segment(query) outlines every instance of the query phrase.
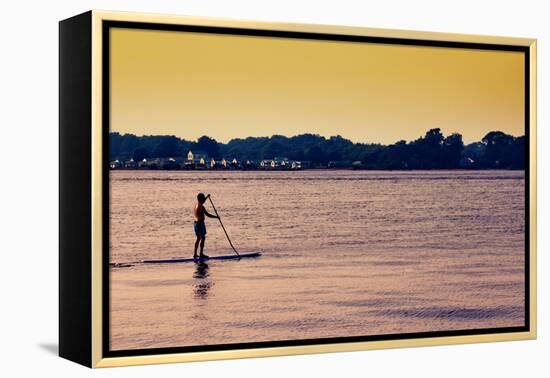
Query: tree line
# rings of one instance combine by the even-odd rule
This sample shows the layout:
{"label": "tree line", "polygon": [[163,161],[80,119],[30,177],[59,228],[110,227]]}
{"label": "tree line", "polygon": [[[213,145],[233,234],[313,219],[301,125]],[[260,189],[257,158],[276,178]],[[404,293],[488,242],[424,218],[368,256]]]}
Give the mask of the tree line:
{"label": "tree line", "polygon": [[355,143],[338,135],[327,138],[314,134],[304,134],[288,137],[281,135],[274,135],[270,137],[253,137],[232,139],[227,143],[221,143],[208,136],[202,136],[196,141],[190,141],[173,136],[138,136],[131,134],[110,133],[109,144],[110,159],[141,161],[148,158],[184,157],[189,150],[206,152],[213,159],[232,158],[257,161],[279,157],[283,157],[299,161],[309,161],[315,166],[327,166],[332,162],[344,166],[353,166],[368,169],[450,169],[461,168],[484,169],[525,169],[525,136],[515,137],[500,131],[490,131],[480,141],[465,145],[461,134],[457,133],[444,136],[438,127],[427,131],[424,136],[409,142],[402,140],[389,145],[366,143]]}

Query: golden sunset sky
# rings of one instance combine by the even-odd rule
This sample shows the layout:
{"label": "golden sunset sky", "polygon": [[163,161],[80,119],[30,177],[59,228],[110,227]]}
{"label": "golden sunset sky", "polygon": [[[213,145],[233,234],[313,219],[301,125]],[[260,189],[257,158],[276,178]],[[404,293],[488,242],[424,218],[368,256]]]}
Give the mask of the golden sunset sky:
{"label": "golden sunset sky", "polygon": [[111,36],[111,131],[141,135],[175,135],[192,141],[205,134],[225,143],[233,138],[279,134],[290,136],[303,133],[312,133],[329,136],[338,134],[355,142],[393,143],[400,139],[411,140],[423,135],[430,128],[440,127],[444,134],[460,132],[467,143],[481,139],[488,131],[499,130],[516,136],[524,134],[524,53],[465,49],[306,40],[112,28]]}

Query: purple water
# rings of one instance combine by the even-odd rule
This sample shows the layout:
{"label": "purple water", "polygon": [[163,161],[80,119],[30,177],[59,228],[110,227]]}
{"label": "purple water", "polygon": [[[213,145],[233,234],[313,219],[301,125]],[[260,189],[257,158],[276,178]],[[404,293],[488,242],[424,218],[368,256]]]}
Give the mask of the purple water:
{"label": "purple water", "polygon": [[[524,173],[520,171],[436,171],[390,172],[312,170],[293,172],[111,171],[111,263],[131,263],[130,267],[111,267],[111,350],[128,349],[381,334],[520,326],[524,324],[524,246],[525,242]],[[205,267],[191,263],[152,265],[134,264],[139,260],[192,256],[194,239],[192,210],[199,191],[210,193],[235,246],[242,251],[262,251],[263,257],[236,261],[211,261]],[[233,254],[217,220],[207,218],[206,254],[217,255]]]}

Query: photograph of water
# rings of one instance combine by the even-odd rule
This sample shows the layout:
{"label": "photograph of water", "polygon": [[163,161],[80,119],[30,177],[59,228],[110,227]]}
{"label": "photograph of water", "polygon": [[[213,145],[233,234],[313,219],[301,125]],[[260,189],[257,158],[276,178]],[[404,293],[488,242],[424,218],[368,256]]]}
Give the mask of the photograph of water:
{"label": "photograph of water", "polygon": [[[111,171],[110,260],[111,349],[122,349],[239,343],[278,340],[306,339],[520,326],[524,325],[525,283],[525,244],[524,173],[520,171],[377,171],[310,170],[297,172],[219,172]],[[262,256],[254,259],[151,265],[139,263],[142,259],[192,257],[195,238],[193,227],[193,208],[198,192],[209,192],[238,251],[262,251]],[[217,219],[207,219],[206,252],[211,256],[233,254]]]}

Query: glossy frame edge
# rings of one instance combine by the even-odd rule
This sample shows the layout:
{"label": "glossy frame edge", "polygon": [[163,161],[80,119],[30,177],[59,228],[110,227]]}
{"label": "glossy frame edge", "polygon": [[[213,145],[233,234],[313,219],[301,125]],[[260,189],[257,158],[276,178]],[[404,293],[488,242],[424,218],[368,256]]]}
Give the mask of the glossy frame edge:
{"label": "glossy frame edge", "polygon": [[[313,24],[299,24],[167,15],[121,12],[99,11],[93,10],[92,15],[92,193],[92,255],[91,259],[92,279],[92,367],[112,367],[138,365],[248,358],[358,351],[410,347],[417,347],[537,339],[537,276],[536,266],[537,170],[536,105],[537,101],[536,72],[536,39],[417,31]],[[529,300],[530,306],[530,331],[523,332],[437,337],[344,343],[213,351],[104,358],[102,354],[102,218],[102,155],[103,151],[102,140],[102,21],[119,21],[225,27],[285,31],[293,31],[336,34],[456,42],[465,42],[522,46],[529,48],[530,62],[530,105],[529,109],[530,129],[529,150],[530,210],[529,228],[530,284]]]}

